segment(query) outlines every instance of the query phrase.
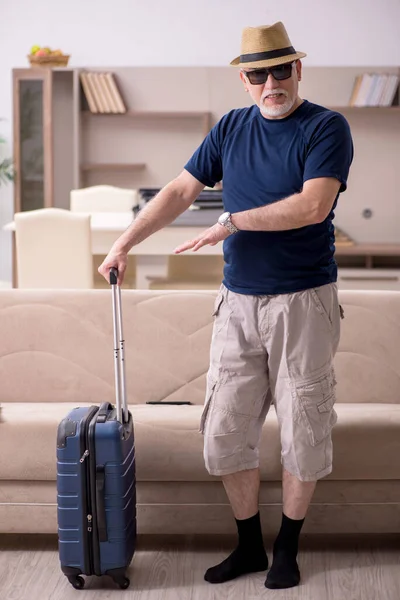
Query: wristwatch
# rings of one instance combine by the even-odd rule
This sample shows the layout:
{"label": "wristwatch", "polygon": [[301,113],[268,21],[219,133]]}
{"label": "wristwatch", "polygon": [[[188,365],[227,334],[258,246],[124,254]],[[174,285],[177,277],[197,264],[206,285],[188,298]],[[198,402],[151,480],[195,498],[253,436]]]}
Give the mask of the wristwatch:
{"label": "wristwatch", "polygon": [[232,223],[231,218],[231,213],[229,212],[224,212],[218,219],[218,223],[226,227],[231,234],[237,233],[240,230]]}

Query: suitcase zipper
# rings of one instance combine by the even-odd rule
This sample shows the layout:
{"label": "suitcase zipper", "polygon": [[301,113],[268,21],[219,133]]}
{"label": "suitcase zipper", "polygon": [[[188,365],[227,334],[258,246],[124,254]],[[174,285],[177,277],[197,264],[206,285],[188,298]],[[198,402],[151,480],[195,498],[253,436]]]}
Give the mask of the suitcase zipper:
{"label": "suitcase zipper", "polygon": [[92,532],[92,515],[90,514],[87,515],[88,527],[88,532]]}
{"label": "suitcase zipper", "polygon": [[96,418],[91,421],[88,426],[88,437],[87,446],[89,454],[89,458],[87,462],[87,466],[89,475],[90,520],[93,522],[92,533],[90,543],[92,564],[93,574],[97,575],[101,575],[99,565],[99,555],[98,540],[96,515],[95,482],[96,458],[95,445],[95,427],[98,414]]}
{"label": "suitcase zipper", "polygon": [[89,456],[89,450],[85,450],[85,451],[80,460],[80,463],[83,463],[86,457]]}
{"label": "suitcase zipper", "polygon": [[[93,573],[98,576],[102,576],[101,567],[100,545],[99,532],[99,516],[96,495],[96,489],[97,483],[96,479],[97,469],[97,461],[95,443],[95,435],[96,427],[100,416],[100,412],[94,419],[92,419],[88,427],[88,446],[89,456],[88,465],[89,473],[90,497],[91,501],[90,514],[93,525],[91,544],[92,559]],[[103,415],[106,421],[107,415]]]}
{"label": "suitcase zipper", "polygon": [[86,429],[86,447],[84,461],[86,456],[90,458],[86,461],[87,483],[87,532],[89,557],[91,574],[97,574],[96,563],[96,546],[97,546],[94,529],[95,525],[93,517],[93,505],[95,501],[92,491],[93,490],[92,475],[92,464],[95,460],[94,441],[92,438],[93,426],[97,418],[98,409],[96,406],[96,410],[90,419],[88,419]]}
{"label": "suitcase zipper", "polygon": [[86,575],[93,575],[93,563],[91,547],[91,538],[92,530],[91,519],[89,520],[91,516],[91,511],[89,479],[89,471],[88,462],[84,459],[89,455],[88,444],[88,428],[91,421],[98,411],[98,407],[91,406],[86,416],[82,421],[81,425],[80,442],[80,450],[82,454],[80,461],[82,468],[82,479],[83,483],[82,488],[82,501],[84,514],[83,531],[83,543],[84,561],[85,565],[84,569]]}

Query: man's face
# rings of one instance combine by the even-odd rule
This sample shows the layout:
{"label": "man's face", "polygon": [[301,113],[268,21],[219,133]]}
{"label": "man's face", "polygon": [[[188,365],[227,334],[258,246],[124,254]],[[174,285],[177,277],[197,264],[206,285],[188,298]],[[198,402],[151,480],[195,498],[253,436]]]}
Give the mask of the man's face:
{"label": "man's face", "polygon": [[[245,88],[250,94],[253,100],[259,107],[262,114],[268,118],[275,119],[283,118],[289,114],[293,107],[298,97],[298,83],[301,78],[301,73],[302,65],[300,59],[291,64],[290,77],[286,79],[278,80],[270,72],[265,83],[251,83],[250,79],[251,75],[246,74],[246,72],[259,71],[261,76],[263,69],[242,69],[240,75]],[[279,77],[279,69],[288,69],[288,66],[279,65],[278,74]]]}

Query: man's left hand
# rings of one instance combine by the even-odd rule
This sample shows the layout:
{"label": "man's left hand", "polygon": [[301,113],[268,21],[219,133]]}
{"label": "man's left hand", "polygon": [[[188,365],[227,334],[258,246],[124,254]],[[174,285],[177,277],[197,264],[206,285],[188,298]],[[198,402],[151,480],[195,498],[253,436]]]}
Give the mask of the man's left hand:
{"label": "man's left hand", "polygon": [[203,246],[208,245],[214,246],[219,242],[225,240],[230,234],[229,230],[224,226],[218,223],[217,223],[211,227],[203,232],[197,237],[192,240],[186,242],[174,250],[174,253],[177,254],[181,253],[192,248],[195,252]]}

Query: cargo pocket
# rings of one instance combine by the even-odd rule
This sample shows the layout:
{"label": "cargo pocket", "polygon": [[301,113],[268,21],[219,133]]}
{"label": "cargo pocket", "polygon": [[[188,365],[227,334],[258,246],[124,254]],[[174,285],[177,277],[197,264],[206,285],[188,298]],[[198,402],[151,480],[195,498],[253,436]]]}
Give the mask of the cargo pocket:
{"label": "cargo pocket", "polygon": [[212,316],[215,317],[218,315],[221,305],[223,301],[223,295],[222,291],[219,291],[215,301]]}
{"label": "cargo pocket", "polygon": [[200,433],[204,434],[206,422],[210,411],[212,401],[216,388],[217,384],[217,380],[210,380],[207,385],[206,400],[204,408],[201,416],[200,423],[200,427],[199,429]]}
{"label": "cargo pocket", "polygon": [[295,393],[298,404],[298,410],[305,425],[308,433],[311,445],[316,446],[326,438],[330,434],[333,427],[337,421],[337,414],[334,408],[336,400],[336,381],[333,368],[317,380],[306,384],[299,382],[295,382]]}
{"label": "cargo pocket", "polygon": [[[320,288],[311,288],[310,291],[311,297],[317,310],[321,315],[324,320],[330,331],[332,330],[333,326],[332,318],[328,309],[323,302],[321,297],[325,290],[320,291]],[[326,289],[328,290],[328,286]]]}
{"label": "cargo pocket", "polygon": [[214,333],[218,333],[222,330],[229,320],[232,312],[228,303],[226,299],[226,290],[221,289],[218,294],[215,301],[212,315],[214,319]]}

